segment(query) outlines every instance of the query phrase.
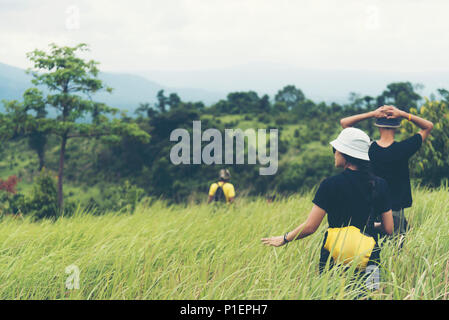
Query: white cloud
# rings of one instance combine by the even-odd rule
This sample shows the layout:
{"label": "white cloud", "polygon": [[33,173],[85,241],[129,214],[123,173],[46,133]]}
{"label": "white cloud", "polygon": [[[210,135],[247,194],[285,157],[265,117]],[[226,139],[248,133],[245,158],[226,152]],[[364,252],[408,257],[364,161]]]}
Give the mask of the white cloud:
{"label": "white cloud", "polygon": [[[36,48],[44,48],[51,42],[67,45],[83,42],[90,44],[92,50],[91,57],[100,61],[102,69],[120,71],[162,69],[173,70],[218,68],[264,60],[302,67],[329,69],[353,69],[413,71],[428,70],[449,70],[449,63],[446,58],[449,47],[449,22],[446,17],[449,7],[449,3],[442,1],[409,1],[314,0],[304,1],[282,0],[228,0],[108,1],[104,0],[22,1],[1,0],[0,23],[0,61],[19,66],[27,66],[25,53]],[[66,10],[71,6],[79,7],[79,28],[67,28],[67,21],[74,17]]]}

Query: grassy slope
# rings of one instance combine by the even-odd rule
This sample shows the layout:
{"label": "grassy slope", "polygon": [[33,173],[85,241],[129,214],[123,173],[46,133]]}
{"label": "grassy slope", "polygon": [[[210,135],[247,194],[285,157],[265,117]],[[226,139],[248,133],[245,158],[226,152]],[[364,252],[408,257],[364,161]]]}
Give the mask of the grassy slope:
{"label": "grassy slope", "polygon": [[[0,225],[0,299],[62,299],[66,298],[89,299],[333,299],[352,299],[359,293],[349,286],[349,281],[336,270],[320,276],[317,270],[319,251],[326,223],[312,236],[280,248],[266,247],[261,244],[260,237],[282,234],[295,227],[305,219],[311,206],[311,194],[278,201],[268,206],[263,199],[240,199],[236,206],[227,210],[219,209],[213,212],[208,205],[174,206],[167,207],[161,202],[139,206],[134,214],[94,216],[80,213],[73,217],[60,219],[54,223],[48,222],[31,223],[27,220],[4,219]],[[415,206],[406,212],[412,227],[402,251],[398,253],[392,243],[385,243],[382,254],[384,264],[382,289],[372,295],[374,299],[441,299],[448,293],[449,243],[448,228],[449,190],[429,191],[419,189],[414,192]],[[80,290],[67,290],[64,285],[68,276],[64,269],[73,264],[80,268]]]}

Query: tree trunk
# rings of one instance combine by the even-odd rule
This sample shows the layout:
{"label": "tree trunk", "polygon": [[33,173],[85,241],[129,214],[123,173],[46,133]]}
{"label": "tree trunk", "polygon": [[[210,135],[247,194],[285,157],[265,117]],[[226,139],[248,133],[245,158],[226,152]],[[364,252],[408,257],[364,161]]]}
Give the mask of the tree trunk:
{"label": "tree trunk", "polygon": [[63,183],[64,163],[64,159],[66,148],[67,138],[67,134],[62,135],[62,139],[60,151],[59,167],[58,176],[58,204],[59,212],[61,213],[63,209]]}
{"label": "tree trunk", "polygon": [[39,166],[39,171],[40,173],[42,169],[45,165],[45,159],[44,161],[45,155],[45,151],[41,150],[39,152],[38,150]]}

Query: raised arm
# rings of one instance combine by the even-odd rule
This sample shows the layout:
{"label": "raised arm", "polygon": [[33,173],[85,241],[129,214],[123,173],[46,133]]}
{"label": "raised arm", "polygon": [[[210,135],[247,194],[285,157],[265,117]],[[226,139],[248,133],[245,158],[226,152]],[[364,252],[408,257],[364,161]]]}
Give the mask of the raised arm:
{"label": "raised arm", "polygon": [[[325,215],[325,211],[321,208],[316,205],[314,205],[306,221],[292,231],[285,235],[288,242],[306,237],[312,234],[317,230],[323,219]],[[275,236],[277,237],[265,238],[261,239],[264,244],[278,247],[287,243],[284,240],[284,236]]]}
{"label": "raised arm", "polygon": [[387,115],[387,118],[401,118],[406,119],[412,122],[421,129],[418,133],[422,136],[423,141],[429,136],[431,131],[433,128],[433,124],[432,122],[411,114],[404,111],[400,110],[393,106],[385,106],[385,111]]}
{"label": "raised arm", "polygon": [[368,112],[344,118],[340,120],[340,123],[343,128],[346,128],[351,127],[357,123],[364,120],[372,118],[382,118],[387,116],[385,112],[385,106],[383,106],[373,111]]}

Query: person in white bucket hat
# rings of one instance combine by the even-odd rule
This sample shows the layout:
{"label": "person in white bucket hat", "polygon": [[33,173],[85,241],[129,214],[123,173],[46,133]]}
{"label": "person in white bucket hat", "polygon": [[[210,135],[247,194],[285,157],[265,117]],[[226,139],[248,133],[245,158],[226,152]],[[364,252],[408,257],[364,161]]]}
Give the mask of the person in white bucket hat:
{"label": "person in white bucket hat", "polygon": [[[405,216],[405,209],[411,207],[413,202],[410,179],[409,166],[409,160],[418,151],[433,129],[433,123],[416,115],[408,113],[393,106],[386,105],[372,111],[347,117],[340,120],[340,123],[343,128],[349,128],[361,121],[372,118],[376,118],[374,125],[379,128],[380,139],[372,143],[369,151],[369,155],[374,174],[386,180],[390,189],[392,201],[393,218],[395,225],[394,234],[398,236],[400,248],[403,244],[404,236],[409,229],[408,222]],[[396,133],[403,120],[407,120],[420,128],[420,131],[414,135],[401,141],[395,141]]]}
{"label": "person in white bucket hat", "polygon": [[[294,240],[301,239],[314,233],[318,228],[327,213],[329,227],[325,233],[320,255],[319,272],[321,273],[337,264],[347,265],[356,261],[356,275],[361,275],[364,279],[365,289],[374,290],[379,287],[380,277],[379,267],[380,261],[380,249],[375,238],[377,232],[375,228],[380,228],[384,234],[391,234],[394,228],[388,188],[386,181],[370,173],[368,152],[370,144],[370,138],[362,131],[355,128],[347,128],[342,131],[337,138],[330,143],[333,148],[334,154],[335,166],[344,169],[341,173],[328,178],[321,182],[313,200],[314,204],[306,221],[292,231],[280,236],[261,239],[264,244],[277,247],[282,246]],[[373,220],[379,216],[381,223],[375,226]],[[346,239],[341,243],[341,239]],[[342,261],[341,257],[345,257]]]}
{"label": "person in white bucket hat", "polygon": [[356,128],[347,128],[342,131],[337,138],[331,142],[332,147],[342,153],[352,157],[358,159],[369,161],[368,153],[370,144],[370,139],[368,135],[361,130]]}

